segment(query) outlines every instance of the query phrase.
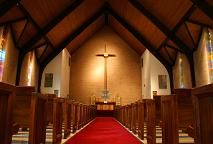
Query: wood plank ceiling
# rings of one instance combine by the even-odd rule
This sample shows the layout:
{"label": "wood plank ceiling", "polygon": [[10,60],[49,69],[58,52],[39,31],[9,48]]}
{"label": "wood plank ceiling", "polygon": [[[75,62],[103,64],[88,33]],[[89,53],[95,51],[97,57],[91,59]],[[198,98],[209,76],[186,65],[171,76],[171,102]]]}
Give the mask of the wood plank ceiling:
{"label": "wood plank ceiling", "polygon": [[84,42],[98,30],[105,25],[109,25],[116,32],[140,55],[147,49],[151,51],[165,66],[167,70],[173,66],[178,52],[185,53],[189,58],[189,62],[191,65],[191,71],[193,68],[192,54],[198,46],[202,31],[204,27],[211,28],[213,27],[213,21],[212,17],[213,9],[213,4],[211,0],[204,1],[200,0],[152,0],[154,1],[146,0],[32,0],[11,0],[9,1],[2,1],[0,4],[0,26],[6,26],[10,27],[16,47],[21,51],[23,56],[30,51],[35,50],[38,62],[42,69],[64,48],[67,48],[71,54]]}

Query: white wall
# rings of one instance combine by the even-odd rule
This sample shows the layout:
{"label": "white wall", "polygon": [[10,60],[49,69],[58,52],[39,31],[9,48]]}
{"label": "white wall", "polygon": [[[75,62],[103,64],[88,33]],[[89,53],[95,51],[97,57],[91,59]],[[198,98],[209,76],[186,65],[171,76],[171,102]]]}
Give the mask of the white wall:
{"label": "white wall", "polygon": [[[44,70],[43,74],[42,75],[41,88],[41,92],[44,93],[54,93],[54,90],[59,90],[60,93],[60,81],[61,77],[60,79],[61,71],[61,59],[62,55],[61,53],[59,54],[48,64]],[[53,86],[50,88],[44,87],[45,75],[45,73],[53,73]]]}
{"label": "white wall", "polygon": [[[70,75],[69,58],[70,56],[68,51],[65,48],[61,53],[56,56],[46,67],[42,75],[41,88],[41,92],[44,93],[54,93],[54,90],[59,90],[59,97],[67,97],[68,94],[69,96],[69,85]],[[50,88],[48,88],[44,87],[45,73],[53,73],[53,86]]]}
{"label": "white wall", "polygon": [[[166,95],[171,93],[170,88],[170,82],[168,73],[166,69],[151,53],[147,50],[143,53],[142,57],[143,61],[142,74],[142,94],[143,98],[153,98],[153,91],[157,91],[157,94],[160,95]],[[158,75],[167,75],[167,89],[159,89],[158,79]]]}

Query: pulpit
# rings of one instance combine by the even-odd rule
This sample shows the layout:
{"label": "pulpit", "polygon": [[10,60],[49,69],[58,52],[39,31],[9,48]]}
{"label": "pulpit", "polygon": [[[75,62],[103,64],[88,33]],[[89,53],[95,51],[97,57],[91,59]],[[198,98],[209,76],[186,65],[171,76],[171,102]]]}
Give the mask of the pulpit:
{"label": "pulpit", "polygon": [[97,116],[113,116],[114,112],[114,107],[115,109],[116,102],[108,102],[104,101],[100,101],[95,103],[96,104],[96,108]]}

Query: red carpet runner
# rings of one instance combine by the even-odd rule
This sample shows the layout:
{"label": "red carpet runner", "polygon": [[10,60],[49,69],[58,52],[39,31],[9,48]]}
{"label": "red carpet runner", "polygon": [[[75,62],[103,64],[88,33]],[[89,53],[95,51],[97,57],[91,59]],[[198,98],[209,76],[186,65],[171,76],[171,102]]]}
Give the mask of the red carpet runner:
{"label": "red carpet runner", "polygon": [[119,124],[114,118],[108,117],[99,117],[94,120],[94,121],[81,131],[74,136],[69,140],[68,140],[66,144],[140,144],[142,143],[138,140]]}

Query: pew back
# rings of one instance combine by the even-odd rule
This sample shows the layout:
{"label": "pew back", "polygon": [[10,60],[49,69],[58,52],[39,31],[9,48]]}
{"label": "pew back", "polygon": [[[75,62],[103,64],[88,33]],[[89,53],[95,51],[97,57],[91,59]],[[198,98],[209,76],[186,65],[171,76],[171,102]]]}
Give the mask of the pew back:
{"label": "pew back", "polygon": [[13,101],[15,97],[15,87],[11,85],[0,82],[0,129],[0,136],[1,142],[2,144],[6,144],[11,143],[12,123],[12,117]]}
{"label": "pew back", "polygon": [[193,97],[193,102],[195,117],[194,115],[195,127],[195,143],[198,144],[212,144],[213,140],[212,134],[213,132],[213,84],[212,84],[205,86],[194,89],[192,93]]}

